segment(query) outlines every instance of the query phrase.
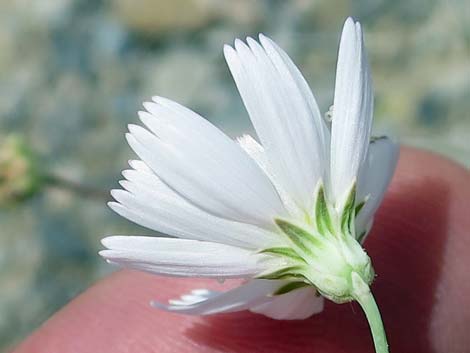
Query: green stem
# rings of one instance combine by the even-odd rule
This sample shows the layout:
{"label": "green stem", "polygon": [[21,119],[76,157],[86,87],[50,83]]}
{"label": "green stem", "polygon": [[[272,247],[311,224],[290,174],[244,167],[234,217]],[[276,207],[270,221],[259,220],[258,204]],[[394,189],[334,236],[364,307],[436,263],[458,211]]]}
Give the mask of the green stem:
{"label": "green stem", "polygon": [[361,306],[369,323],[374,343],[376,353],[389,353],[388,345],[384,328],[380,313],[377,305],[368,285],[363,280],[357,273],[353,273],[352,278],[354,293],[352,294]]}

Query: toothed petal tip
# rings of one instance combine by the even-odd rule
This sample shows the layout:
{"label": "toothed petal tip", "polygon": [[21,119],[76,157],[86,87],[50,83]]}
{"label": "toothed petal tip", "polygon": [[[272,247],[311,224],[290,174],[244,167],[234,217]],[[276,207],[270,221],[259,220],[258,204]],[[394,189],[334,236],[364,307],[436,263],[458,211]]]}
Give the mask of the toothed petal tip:
{"label": "toothed petal tip", "polygon": [[145,110],[145,111],[150,112],[152,110],[152,106],[153,106],[157,103],[150,101],[144,101],[146,102],[142,102],[144,103],[142,104]]}
{"label": "toothed petal tip", "polygon": [[243,42],[244,41],[238,38],[236,38],[234,42],[235,49],[238,51],[239,49],[240,51],[240,48],[246,47],[246,44]]}
{"label": "toothed petal tip", "polygon": [[108,203],[107,201],[107,206],[111,208],[113,211],[116,206],[120,207],[119,206],[120,204],[118,202],[114,201],[109,201]]}
{"label": "toothed petal tip", "polygon": [[151,99],[153,102],[158,104],[162,99],[163,97],[156,95],[155,95],[151,97]]}
{"label": "toothed petal tip", "polygon": [[250,43],[254,44],[258,44],[257,41],[250,36],[247,36],[246,39],[246,43],[250,44]]}
{"label": "toothed petal tip", "polygon": [[107,261],[108,259],[109,252],[112,250],[106,249],[104,250],[100,250],[98,253],[98,255],[106,259]]}
{"label": "toothed petal tip", "polygon": [[117,235],[112,235],[102,238],[100,241],[102,245],[109,249],[113,249],[114,245],[121,240],[126,238],[129,236]]}

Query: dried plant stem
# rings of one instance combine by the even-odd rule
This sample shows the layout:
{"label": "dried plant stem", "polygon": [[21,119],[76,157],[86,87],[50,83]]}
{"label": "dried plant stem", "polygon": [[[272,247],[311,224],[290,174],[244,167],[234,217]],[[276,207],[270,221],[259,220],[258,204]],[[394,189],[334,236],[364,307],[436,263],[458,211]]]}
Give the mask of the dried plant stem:
{"label": "dried plant stem", "polygon": [[105,201],[109,199],[109,193],[105,191],[76,182],[57,175],[48,175],[44,178],[46,185],[68,191],[78,195],[82,197],[93,199],[101,201]]}

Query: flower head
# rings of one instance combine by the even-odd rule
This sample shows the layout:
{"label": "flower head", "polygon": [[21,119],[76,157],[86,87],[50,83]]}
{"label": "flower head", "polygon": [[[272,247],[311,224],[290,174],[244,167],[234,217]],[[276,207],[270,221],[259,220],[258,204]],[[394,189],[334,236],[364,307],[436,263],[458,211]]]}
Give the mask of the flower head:
{"label": "flower head", "polygon": [[0,140],[0,207],[11,207],[35,195],[41,188],[44,182],[41,171],[38,167],[37,157],[25,142],[21,136],[11,134]]}
{"label": "flower head", "polygon": [[123,266],[169,276],[248,279],[241,287],[222,293],[198,289],[166,304],[153,303],[164,310],[200,315],[249,309],[277,319],[302,319],[322,310],[322,296],[339,303],[354,300],[367,289],[374,275],[370,259],[361,246],[393,173],[397,158],[397,146],[386,138],[371,138],[373,95],[369,68],[360,25],[349,18],[344,26],[340,44],[333,107],[328,114],[332,124],[324,118],[306,81],[286,53],[267,37],[260,35],[259,42],[251,38],[224,47],[225,57],[260,141],[245,135],[235,142],[196,113],[168,99],[155,97],[144,105],[146,111],[138,112],[144,126],[130,125],[127,140],[141,160],[130,162],[131,169],[124,171],[123,190],[112,190],[115,201],[110,203],[111,209],[134,222],[173,237],[111,236],[102,240],[106,249],[99,253],[109,261]]}

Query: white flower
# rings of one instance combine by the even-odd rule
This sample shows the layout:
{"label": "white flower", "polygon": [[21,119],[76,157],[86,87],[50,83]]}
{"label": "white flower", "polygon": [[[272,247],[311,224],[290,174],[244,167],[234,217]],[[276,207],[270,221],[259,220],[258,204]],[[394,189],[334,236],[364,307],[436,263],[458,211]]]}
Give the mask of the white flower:
{"label": "white flower", "polygon": [[132,168],[123,172],[122,190],[113,190],[110,208],[133,222],[173,237],[113,236],[103,239],[104,250],[99,253],[112,263],[161,275],[223,279],[242,278],[248,280],[238,288],[222,293],[198,289],[166,304],[153,304],[165,310],[199,315],[248,310],[278,319],[303,319],[323,309],[323,296],[339,303],[362,298],[373,278],[373,270],[368,256],[360,245],[371,226],[374,214],[380,203],[395,169],[398,147],[387,138],[370,138],[374,94],[360,25],[349,18],[344,26],[340,44],[331,124],[324,120],[313,95],[302,75],[285,52],[267,37],[259,35],[259,43],[249,37],[246,44],[237,39],[233,47],[225,45],[224,54],[261,143],[248,136],[241,137],[237,144],[195,112],[165,98],[154,97],[152,102],[144,103],[145,112],[138,112],[144,127],[130,125],[126,140],[141,159],[129,162]]}

